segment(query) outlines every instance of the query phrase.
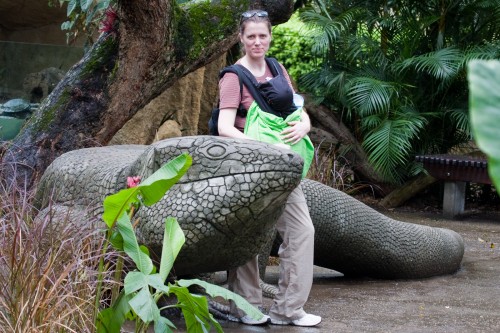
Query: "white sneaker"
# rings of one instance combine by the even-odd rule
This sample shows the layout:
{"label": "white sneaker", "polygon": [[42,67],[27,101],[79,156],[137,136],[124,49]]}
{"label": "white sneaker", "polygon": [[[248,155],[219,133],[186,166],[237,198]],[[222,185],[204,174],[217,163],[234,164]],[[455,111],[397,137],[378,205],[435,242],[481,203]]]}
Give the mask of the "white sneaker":
{"label": "white sneaker", "polygon": [[267,315],[263,315],[261,319],[257,320],[253,319],[250,317],[246,315],[240,318],[239,319],[241,323],[248,325],[261,325],[268,324],[270,321],[270,317]]}
{"label": "white sneaker", "polygon": [[227,317],[231,321],[239,322],[248,325],[264,325],[269,323],[271,319],[268,315],[263,315],[262,319],[256,320],[247,315],[244,316],[239,318],[232,316]]}
{"label": "white sneaker", "polygon": [[278,325],[290,325],[306,327],[310,327],[318,325],[321,321],[323,319],[319,316],[314,315],[310,314],[307,314],[302,317],[301,318],[289,321],[290,320],[279,320],[271,318],[271,324]]}

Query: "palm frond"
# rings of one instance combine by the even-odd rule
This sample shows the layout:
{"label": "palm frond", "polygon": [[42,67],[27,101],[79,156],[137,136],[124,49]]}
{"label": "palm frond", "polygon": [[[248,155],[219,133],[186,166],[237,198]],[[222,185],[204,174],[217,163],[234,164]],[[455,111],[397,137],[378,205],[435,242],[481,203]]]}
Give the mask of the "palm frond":
{"label": "palm frond", "polygon": [[386,66],[388,62],[387,56],[381,48],[380,41],[364,35],[353,35],[344,39],[342,54],[342,59],[354,65],[370,64],[374,64],[378,66]]}
{"label": "palm frond", "polygon": [[445,115],[448,116],[451,121],[456,128],[464,134],[471,138],[472,134],[471,124],[470,123],[469,114],[467,109],[451,109],[446,112]]}
{"label": "palm frond", "polygon": [[396,59],[404,58],[408,58],[416,54],[421,53],[422,41],[426,39],[426,34],[422,32],[426,30],[439,19],[439,15],[417,15],[413,14],[411,9],[403,8],[398,16],[397,26],[393,31],[393,35],[389,45],[389,51],[393,52]]}
{"label": "palm frond", "polygon": [[463,68],[472,60],[477,60],[475,59],[484,60],[491,60],[500,58],[500,39],[495,41],[489,42],[483,45],[475,45],[469,48],[464,52],[462,61],[461,65]]}
{"label": "palm frond", "polygon": [[327,67],[325,66],[317,70],[311,72],[300,77],[299,83],[311,91],[316,92],[324,96],[334,96],[340,100],[345,100],[345,88],[350,77],[350,74],[343,68],[339,66],[335,67]]}
{"label": "palm frond", "polygon": [[407,105],[393,112],[387,117],[383,118],[377,114],[363,119],[363,128],[370,129],[364,139],[363,146],[366,150],[370,161],[378,172],[389,181],[398,183],[403,177],[401,167],[406,165],[413,150],[413,140],[417,139],[419,134],[426,126],[427,120],[419,114],[413,106]]}
{"label": "palm frond", "polygon": [[418,72],[424,72],[438,80],[447,80],[456,76],[460,68],[463,57],[463,53],[458,49],[454,47],[449,47],[418,56],[411,57],[401,62],[399,70],[413,68]]}
{"label": "palm frond", "polygon": [[[500,29],[500,8],[498,0],[480,0],[478,1],[471,1],[462,9],[462,13],[469,13],[473,18],[474,23],[475,23],[474,27],[475,29],[470,32],[476,35],[480,35],[482,31],[490,30],[498,32]],[[467,35],[463,37],[468,37]]]}
{"label": "palm frond", "polygon": [[334,47],[336,41],[349,30],[352,26],[356,24],[356,18],[363,10],[359,8],[353,8],[332,19],[329,17],[311,10],[305,11],[300,14],[300,19],[303,21],[310,31],[309,36],[314,39],[314,46],[312,51],[317,54],[326,54],[330,49]]}
{"label": "palm frond", "polygon": [[358,114],[362,116],[378,113],[384,113],[388,112],[390,105],[391,97],[394,92],[394,88],[390,83],[370,77],[355,77],[349,81],[349,84],[346,90],[348,102],[351,107],[357,110]]}
{"label": "palm frond", "polygon": [[403,135],[404,131],[391,121],[386,120],[375,130],[370,133],[365,139],[363,146],[368,153],[369,160],[377,171],[381,173],[383,177],[389,180],[395,181],[399,180],[393,171],[399,165],[405,163],[406,152],[411,149],[410,141]]}
{"label": "palm frond", "polygon": [[391,119],[387,118],[381,121],[378,127],[368,133],[363,144],[368,154],[368,158],[376,170],[381,173],[384,178],[397,183],[401,181],[403,176],[399,174],[398,170],[400,166],[406,163],[412,150],[412,140],[418,136],[418,132],[426,123],[425,119],[415,114],[408,117],[408,114],[397,113],[396,119]]}

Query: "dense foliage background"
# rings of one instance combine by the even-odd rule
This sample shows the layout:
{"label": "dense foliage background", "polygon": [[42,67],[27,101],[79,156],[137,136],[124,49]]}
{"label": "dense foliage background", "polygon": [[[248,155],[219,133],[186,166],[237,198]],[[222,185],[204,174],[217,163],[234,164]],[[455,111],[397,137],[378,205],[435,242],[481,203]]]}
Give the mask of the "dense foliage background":
{"label": "dense foliage background", "polygon": [[433,153],[445,153],[472,139],[468,111],[468,92],[466,76],[466,64],[473,59],[498,59],[500,55],[500,0],[460,1],[350,1],[318,0],[299,10],[299,19],[305,26],[298,30],[300,23],[275,28],[271,53],[286,64],[301,89],[313,94],[319,102],[326,104],[345,122],[363,145],[371,162],[387,181],[399,183],[421,171],[413,161],[414,154]]}
{"label": "dense foliage background", "polygon": [[[273,32],[272,44],[268,52],[268,56],[277,58],[285,67],[293,80],[298,84],[300,78],[320,67],[322,62],[322,58],[313,53],[313,38],[304,23],[300,21],[298,13],[295,13],[289,21],[283,24],[273,27]],[[298,86],[299,90],[303,90],[305,87]]]}

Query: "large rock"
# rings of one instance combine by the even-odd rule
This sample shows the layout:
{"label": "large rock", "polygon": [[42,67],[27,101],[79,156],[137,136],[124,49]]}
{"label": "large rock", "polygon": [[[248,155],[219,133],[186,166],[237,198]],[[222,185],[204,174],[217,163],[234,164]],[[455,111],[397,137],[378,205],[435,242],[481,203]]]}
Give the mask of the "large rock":
{"label": "large rock", "polygon": [[218,84],[218,73],[225,65],[225,55],[203,68],[201,68],[185,76],[142,109],[120,129],[110,141],[109,145],[124,144],[149,144],[159,139],[164,139],[180,135],[189,136],[208,133],[207,125],[211,110],[217,100]]}
{"label": "large rock", "polygon": [[158,130],[156,135],[155,136],[154,140],[155,142],[160,141],[164,139],[183,136],[182,135],[181,128],[177,122],[173,120],[168,120],[162,124]]}

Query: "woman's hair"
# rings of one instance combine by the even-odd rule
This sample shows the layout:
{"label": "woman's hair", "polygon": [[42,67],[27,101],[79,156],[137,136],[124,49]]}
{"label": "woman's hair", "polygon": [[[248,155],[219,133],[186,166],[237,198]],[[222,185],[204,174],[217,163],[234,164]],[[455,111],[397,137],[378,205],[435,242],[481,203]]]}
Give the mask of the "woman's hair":
{"label": "woman's hair", "polygon": [[239,33],[241,34],[243,34],[247,23],[250,22],[258,23],[262,22],[266,23],[270,32],[271,32],[272,26],[267,12],[262,10],[251,10],[245,12],[241,14]]}

